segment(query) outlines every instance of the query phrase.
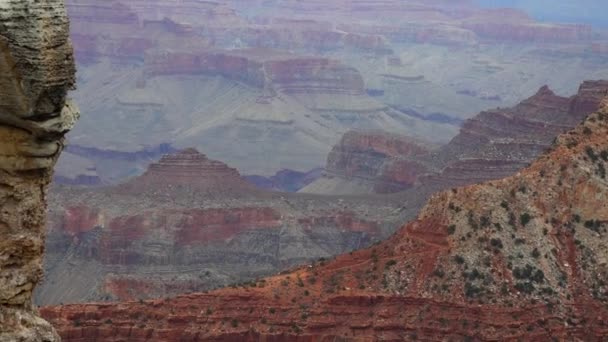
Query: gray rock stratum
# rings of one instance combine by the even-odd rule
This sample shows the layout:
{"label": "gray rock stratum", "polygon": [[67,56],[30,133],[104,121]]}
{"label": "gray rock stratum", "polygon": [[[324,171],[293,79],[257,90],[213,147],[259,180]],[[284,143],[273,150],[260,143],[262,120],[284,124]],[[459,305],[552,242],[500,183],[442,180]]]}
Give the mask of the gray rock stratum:
{"label": "gray rock stratum", "polygon": [[66,98],[67,92],[73,87],[75,70],[71,44],[68,37],[69,25],[64,6],[63,0],[0,0],[0,237],[0,333],[0,341],[58,341],[59,337],[51,325],[38,316],[38,311],[32,303],[32,292],[42,276],[42,256],[44,248],[46,196],[54,165],[63,147],[65,133],[71,129],[79,115],[78,110]]}

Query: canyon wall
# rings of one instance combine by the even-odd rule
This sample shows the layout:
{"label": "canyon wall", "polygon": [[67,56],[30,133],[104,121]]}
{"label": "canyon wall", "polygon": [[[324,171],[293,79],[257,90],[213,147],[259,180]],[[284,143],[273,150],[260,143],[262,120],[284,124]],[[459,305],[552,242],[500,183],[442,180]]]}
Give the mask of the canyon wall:
{"label": "canyon wall", "polygon": [[[406,154],[388,150],[385,142],[395,135],[384,132],[377,132],[366,138],[360,134],[347,133],[329,155],[324,176],[301,190],[302,192],[323,193],[346,193],[353,192],[368,193],[397,192],[417,187],[419,191],[426,186],[428,192],[500,178],[511,175],[525,166],[549,147],[557,135],[573,127],[584,117],[598,109],[601,100],[608,91],[608,81],[586,81],[580,85],[578,93],[570,98],[558,96],[545,85],[536,94],[513,107],[487,110],[464,122],[458,135],[447,144],[436,150]],[[379,143],[375,146],[363,144],[372,138]]]}
{"label": "canyon wall", "polygon": [[44,305],[73,302],[129,300],[166,297],[190,292],[207,290],[253,279],[279,271],[288,267],[364,247],[387,236],[398,227],[403,212],[395,210],[399,204],[391,198],[336,198],[261,191],[248,182],[234,169],[221,162],[210,159],[192,148],[164,155],[158,162],[151,164],[143,174],[117,186],[87,188],[56,185],[50,197],[49,217],[45,264],[46,278],[35,294],[37,302]]}
{"label": "canyon wall", "polygon": [[59,341],[58,336],[52,327],[38,316],[38,311],[32,303],[33,290],[42,277],[42,255],[44,250],[45,234],[46,196],[54,165],[62,150],[64,142],[64,134],[71,129],[79,115],[75,106],[66,99],[67,91],[73,87],[75,70],[71,44],[68,36],[69,26],[63,2],[58,0],[32,1],[11,0],[0,3],[0,234],[3,238],[0,242],[0,341]]}
{"label": "canyon wall", "polygon": [[65,341],[122,341],[126,339],[164,341],[197,340],[230,341],[358,341],[453,340],[526,341],[567,340],[603,341],[608,335],[608,287],[608,252],[605,247],[608,236],[608,186],[606,171],[608,164],[608,104],[607,100],[600,110],[568,132],[560,135],[548,151],[516,175],[503,179],[441,192],[431,198],[415,220],[405,225],[389,239],[375,246],[236,287],[160,300],[111,304],[70,305],[45,308],[43,314],[56,325]]}

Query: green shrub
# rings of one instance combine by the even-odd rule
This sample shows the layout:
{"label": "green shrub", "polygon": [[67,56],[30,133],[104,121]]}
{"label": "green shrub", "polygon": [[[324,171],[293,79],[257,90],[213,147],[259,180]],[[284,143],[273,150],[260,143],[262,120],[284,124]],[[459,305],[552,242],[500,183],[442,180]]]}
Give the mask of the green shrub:
{"label": "green shrub", "polygon": [[491,246],[495,248],[501,249],[503,248],[503,244],[501,240],[493,238],[490,241]]}
{"label": "green shrub", "polygon": [[525,227],[531,220],[532,219],[531,215],[527,213],[524,213],[520,215],[520,221],[521,225]]}
{"label": "green shrub", "polygon": [[597,156],[594,150],[591,146],[587,146],[585,150],[585,151],[587,155],[591,160],[591,161],[596,162],[599,158],[598,154]]}
{"label": "green shrub", "polygon": [[448,235],[452,235],[454,234],[456,229],[456,225],[450,225],[447,229],[447,231]]}
{"label": "green shrub", "polygon": [[453,258],[454,262],[458,263],[459,264],[463,264],[465,263],[465,259],[461,256],[459,255],[455,255]]}
{"label": "green shrub", "polygon": [[541,254],[540,253],[538,249],[536,248],[534,248],[531,254],[531,256],[535,258],[539,258]]}
{"label": "green shrub", "polygon": [[386,262],[385,267],[388,268],[389,268],[397,264],[397,261],[395,260],[390,260]]}

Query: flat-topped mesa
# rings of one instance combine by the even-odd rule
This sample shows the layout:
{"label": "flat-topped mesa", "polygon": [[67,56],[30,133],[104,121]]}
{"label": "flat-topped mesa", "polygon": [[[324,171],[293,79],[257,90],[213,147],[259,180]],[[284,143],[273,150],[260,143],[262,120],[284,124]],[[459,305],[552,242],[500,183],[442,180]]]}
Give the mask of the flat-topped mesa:
{"label": "flat-topped mesa", "polygon": [[167,154],[162,157],[159,162],[151,164],[145,173],[129,182],[125,186],[126,190],[134,187],[141,190],[156,189],[166,187],[170,187],[191,188],[199,191],[204,190],[214,190],[226,192],[239,191],[249,191],[254,190],[254,187],[242,178],[237,170],[219,161],[210,159],[193,148],[189,148],[172,154]]}

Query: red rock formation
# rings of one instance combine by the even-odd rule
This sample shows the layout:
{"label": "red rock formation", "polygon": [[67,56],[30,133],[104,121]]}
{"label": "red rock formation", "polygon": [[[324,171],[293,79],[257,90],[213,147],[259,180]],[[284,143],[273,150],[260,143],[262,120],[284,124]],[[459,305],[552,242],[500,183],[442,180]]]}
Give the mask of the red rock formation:
{"label": "red rock formation", "polygon": [[[575,126],[582,118],[598,109],[601,100],[608,92],[608,81],[585,81],[579,88],[577,95],[567,98],[556,95],[545,85],[535,95],[512,108],[499,108],[483,112],[464,122],[459,134],[435,152],[413,151],[417,153],[402,151],[396,151],[371,145],[358,146],[355,138],[345,137],[332,151],[328,157],[327,176],[305,188],[304,191],[323,192],[323,187],[317,190],[316,184],[324,185],[326,180],[331,177],[341,180],[364,179],[374,186],[369,187],[373,192],[384,193],[398,192],[420,185],[429,189],[418,188],[417,194],[485,181],[509,176],[524,167],[546,149],[557,135]],[[383,133],[376,133],[379,142]]]}
{"label": "red rock formation", "polygon": [[146,55],[145,62],[145,72],[149,77],[157,75],[200,74],[220,75],[232,79],[239,80],[258,87],[263,87],[265,82],[263,72],[263,65],[255,60],[242,55],[233,54],[225,52],[196,52],[192,51],[184,52],[172,52],[163,51],[156,53],[150,53]]}
{"label": "red rock formation", "polygon": [[[429,145],[410,138],[381,132],[359,132],[351,131],[346,133],[328,155],[325,178],[337,177],[351,182],[370,182],[370,188],[376,192],[383,193],[394,192],[410,188],[417,184],[419,176],[428,172],[427,168],[415,160],[431,152]],[[313,183],[308,187],[304,188],[303,192],[323,192],[324,185],[319,188]]]}
{"label": "red rock formation", "polygon": [[204,155],[193,149],[186,149],[179,152],[163,156],[158,163],[151,164],[146,172],[142,175],[125,184],[120,191],[147,191],[151,189],[178,187],[184,187],[201,191],[221,191],[225,192],[244,191],[249,191],[253,190],[253,186],[243,179],[235,168],[231,168],[221,162],[209,159]]}
{"label": "red rock formation", "polygon": [[196,210],[191,211],[177,226],[178,231],[176,237],[176,242],[178,246],[186,246],[200,244],[218,240],[226,240],[248,229],[263,229],[276,228],[280,227],[282,223],[280,214],[271,208],[252,208],[232,209],[218,209]]}
{"label": "red rock formation", "polygon": [[443,189],[451,186],[471,184],[477,182],[505,177],[525,166],[551,145],[555,136],[571,128],[585,116],[597,110],[608,89],[608,81],[587,81],[580,85],[578,94],[569,98],[557,96],[546,86],[541,88],[535,95],[512,108],[499,109],[483,112],[464,123],[460,133],[447,145],[431,157],[442,170],[439,174],[425,176],[422,183]]}
{"label": "red rock formation", "polygon": [[605,169],[608,164],[608,100],[604,108],[571,131],[560,136],[550,151],[517,175],[505,179],[448,191],[433,196],[416,220],[406,225],[386,242],[374,247],[252,283],[242,288],[218,290],[208,294],[191,294],[170,299],[136,303],[72,305],[42,309],[43,315],[56,325],[65,341],[178,340],[301,341],[440,340],[459,339],[544,341],[548,339],[601,341],[608,335],[607,251],[604,247],[608,236],[608,189]]}
{"label": "red rock formation", "polygon": [[337,61],[324,58],[294,58],[287,60],[279,60],[266,63],[265,67],[265,71],[272,81],[275,88],[287,94],[311,93],[332,94],[364,95],[364,82],[362,76],[356,69],[344,65]]}

